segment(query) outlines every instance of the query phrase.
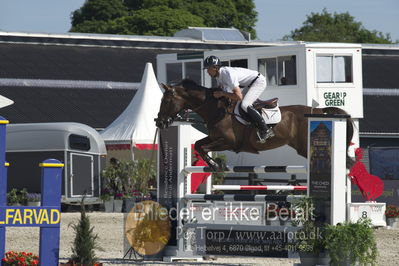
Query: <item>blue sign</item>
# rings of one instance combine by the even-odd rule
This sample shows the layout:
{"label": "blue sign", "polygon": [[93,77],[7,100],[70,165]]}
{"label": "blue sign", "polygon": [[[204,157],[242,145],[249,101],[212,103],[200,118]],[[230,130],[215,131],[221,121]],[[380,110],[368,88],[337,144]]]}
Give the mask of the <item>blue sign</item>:
{"label": "blue sign", "polygon": [[0,206],[0,213],[2,213],[1,217],[4,217],[4,219],[0,219],[0,225],[18,227],[59,227],[60,225],[61,212],[59,207],[32,207],[24,206],[18,207],[10,206],[6,207],[4,206]]}
{"label": "blue sign", "polygon": [[9,122],[0,116],[0,259],[4,258],[5,250],[5,245],[6,227],[11,226],[33,226],[40,227],[40,246],[39,253],[40,265],[50,266],[54,266],[58,265],[59,253],[60,225],[61,213],[60,214],[61,200],[61,185],[63,164],[57,160],[53,159],[46,160],[38,166],[42,167],[41,192],[41,207],[26,207],[28,206],[19,207],[7,206],[7,171],[5,159],[6,135],[6,125]]}

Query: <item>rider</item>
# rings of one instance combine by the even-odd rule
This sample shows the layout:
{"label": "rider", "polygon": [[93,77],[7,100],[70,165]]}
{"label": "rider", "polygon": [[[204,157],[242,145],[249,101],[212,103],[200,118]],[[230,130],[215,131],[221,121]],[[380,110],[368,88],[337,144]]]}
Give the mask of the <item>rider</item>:
{"label": "rider", "polygon": [[[216,78],[219,87],[223,88],[223,91],[215,91],[213,95],[217,98],[226,97],[234,101],[242,101],[241,108],[247,113],[258,130],[257,131],[259,140],[262,144],[269,138],[274,136],[274,133],[272,129],[268,127],[263,118],[258,111],[256,111],[252,104],[254,103],[266,88],[266,78],[258,72],[249,69],[236,67],[229,67],[221,66],[221,62],[219,58],[212,55],[204,59],[204,67],[210,76]],[[248,91],[243,97],[241,88],[248,88]]]}

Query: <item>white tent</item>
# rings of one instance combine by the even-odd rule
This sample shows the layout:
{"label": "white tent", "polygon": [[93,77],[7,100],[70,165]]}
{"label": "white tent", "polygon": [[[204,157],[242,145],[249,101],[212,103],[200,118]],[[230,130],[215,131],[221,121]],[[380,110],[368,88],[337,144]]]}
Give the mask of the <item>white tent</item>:
{"label": "white tent", "polygon": [[[104,140],[107,146],[107,149],[122,150],[132,150],[134,148],[142,150],[143,149],[152,149],[152,145],[156,129],[154,120],[157,116],[162,97],[163,94],[155,76],[153,68],[151,63],[147,63],[144,72],[140,86],[131,102],[120,116],[105,129],[100,133]],[[207,136],[192,127],[192,142]]]}
{"label": "white tent", "polygon": [[5,107],[13,104],[14,102],[14,101],[5,97],[1,95],[0,96],[0,108],[4,108]]}

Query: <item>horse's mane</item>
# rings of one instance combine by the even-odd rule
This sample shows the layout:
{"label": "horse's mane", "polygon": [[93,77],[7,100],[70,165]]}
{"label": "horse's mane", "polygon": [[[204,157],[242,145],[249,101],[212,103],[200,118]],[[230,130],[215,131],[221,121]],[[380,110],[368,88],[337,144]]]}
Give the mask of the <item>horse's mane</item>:
{"label": "horse's mane", "polygon": [[207,101],[213,101],[218,102],[223,104],[224,108],[228,108],[230,105],[230,101],[226,98],[224,97],[217,99],[213,96],[213,92],[215,91],[222,90],[219,88],[209,88],[199,85],[194,81],[190,79],[184,79],[178,84],[184,88],[186,92],[194,91],[201,92],[204,96],[204,100]]}
{"label": "horse's mane", "polygon": [[218,90],[218,88],[209,88],[202,86],[198,84],[194,81],[190,79],[184,79],[180,82],[179,86],[180,85],[189,90],[209,90],[211,91]]}

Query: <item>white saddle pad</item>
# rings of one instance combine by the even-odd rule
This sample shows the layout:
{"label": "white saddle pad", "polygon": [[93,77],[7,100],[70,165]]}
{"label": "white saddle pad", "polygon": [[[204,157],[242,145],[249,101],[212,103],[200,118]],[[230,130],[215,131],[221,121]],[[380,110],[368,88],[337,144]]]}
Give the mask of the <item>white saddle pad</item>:
{"label": "white saddle pad", "polygon": [[[262,116],[266,123],[267,124],[276,124],[280,122],[281,120],[281,114],[280,109],[278,103],[277,106],[275,108],[271,109],[267,109],[263,108],[262,111]],[[241,123],[245,125],[249,125],[250,123],[242,118],[239,111],[240,105],[241,104],[237,103],[234,110],[234,114],[236,114],[236,119]]]}

